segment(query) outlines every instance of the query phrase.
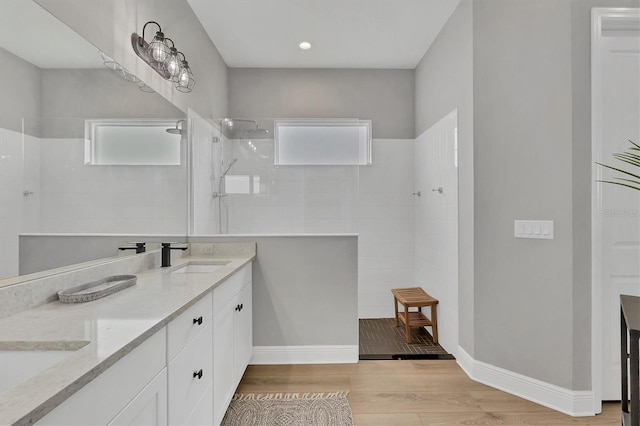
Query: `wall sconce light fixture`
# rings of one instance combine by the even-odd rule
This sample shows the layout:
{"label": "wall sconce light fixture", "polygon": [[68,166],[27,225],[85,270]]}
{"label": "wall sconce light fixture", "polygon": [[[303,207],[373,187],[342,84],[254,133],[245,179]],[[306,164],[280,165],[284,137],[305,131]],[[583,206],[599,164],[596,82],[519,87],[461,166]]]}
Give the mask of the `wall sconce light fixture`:
{"label": "wall sconce light fixture", "polygon": [[[192,91],[195,84],[195,79],[184,54],[178,51],[172,39],[165,37],[159,24],[154,21],[148,21],[143,27],[143,32],[141,37],[136,32],[132,34],[131,39],[133,48],[136,54],[155,71],[166,80],[173,82],[176,90],[187,93]],[[146,25],[153,24],[157,26],[158,30],[153,38],[149,43],[144,40]]]}

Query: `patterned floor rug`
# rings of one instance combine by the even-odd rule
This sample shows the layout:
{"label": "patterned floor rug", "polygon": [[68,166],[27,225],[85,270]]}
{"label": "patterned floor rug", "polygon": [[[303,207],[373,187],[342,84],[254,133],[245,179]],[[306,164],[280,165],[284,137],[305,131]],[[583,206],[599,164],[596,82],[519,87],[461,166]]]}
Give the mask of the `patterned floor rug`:
{"label": "patterned floor rug", "polygon": [[263,394],[236,394],[233,399],[222,422],[221,426],[353,426],[353,416],[347,398],[347,392],[336,392],[334,393],[305,393],[301,394],[293,393]]}

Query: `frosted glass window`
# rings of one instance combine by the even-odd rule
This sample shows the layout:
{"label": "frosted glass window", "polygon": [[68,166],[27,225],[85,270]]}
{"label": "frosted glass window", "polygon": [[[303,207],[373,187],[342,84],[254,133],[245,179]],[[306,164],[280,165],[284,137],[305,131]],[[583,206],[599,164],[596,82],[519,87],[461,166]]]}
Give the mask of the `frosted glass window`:
{"label": "frosted glass window", "polygon": [[228,175],[224,177],[225,183],[225,192],[229,194],[250,194],[250,176],[244,175]]}
{"label": "frosted glass window", "polygon": [[225,193],[230,194],[260,194],[260,176],[256,175],[255,176],[245,175],[227,175],[224,177],[225,187]]}
{"label": "frosted glass window", "polygon": [[335,120],[316,119],[312,120],[275,120],[275,165],[362,165],[371,164],[371,120]]}
{"label": "frosted glass window", "polygon": [[166,129],[176,128],[176,121],[158,120],[87,120],[85,128],[85,164],[98,165],[180,165],[180,151],[181,134],[167,133]]}

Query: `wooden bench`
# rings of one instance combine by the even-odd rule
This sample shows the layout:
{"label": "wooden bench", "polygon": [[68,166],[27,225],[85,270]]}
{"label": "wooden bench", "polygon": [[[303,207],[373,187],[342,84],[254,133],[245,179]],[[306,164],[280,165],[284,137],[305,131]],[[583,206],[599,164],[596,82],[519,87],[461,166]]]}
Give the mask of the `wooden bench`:
{"label": "wooden bench", "polygon": [[[421,327],[430,326],[432,329],[432,334],[434,343],[438,343],[437,320],[437,313],[436,311],[438,300],[432,297],[419,287],[412,288],[400,288],[391,290],[394,296],[394,308],[395,312],[396,326],[400,326],[399,322],[402,322],[405,326],[406,337],[407,343],[411,343],[411,336],[410,327]],[[427,307],[431,306],[431,318],[427,318],[422,312],[422,307]],[[403,312],[398,312],[398,302],[405,307]],[[418,311],[410,311],[409,308],[418,308]]]}

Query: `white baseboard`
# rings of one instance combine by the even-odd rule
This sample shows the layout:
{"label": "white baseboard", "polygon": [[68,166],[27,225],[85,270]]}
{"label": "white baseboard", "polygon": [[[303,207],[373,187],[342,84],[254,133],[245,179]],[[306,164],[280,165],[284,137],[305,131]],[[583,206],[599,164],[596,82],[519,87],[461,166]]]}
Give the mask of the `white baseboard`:
{"label": "white baseboard", "polygon": [[359,358],[359,349],[358,345],[340,345],[336,346],[320,345],[311,345],[307,346],[254,346],[253,351],[253,355],[250,364],[327,364],[350,363],[357,363]]}
{"label": "white baseboard", "polygon": [[594,416],[594,393],[590,391],[574,391],[538,380],[473,359],[462,347],[458,347],[456,359],[459,365],[471,379],[506,392],[569,415],[577,417],[582,416]]}

